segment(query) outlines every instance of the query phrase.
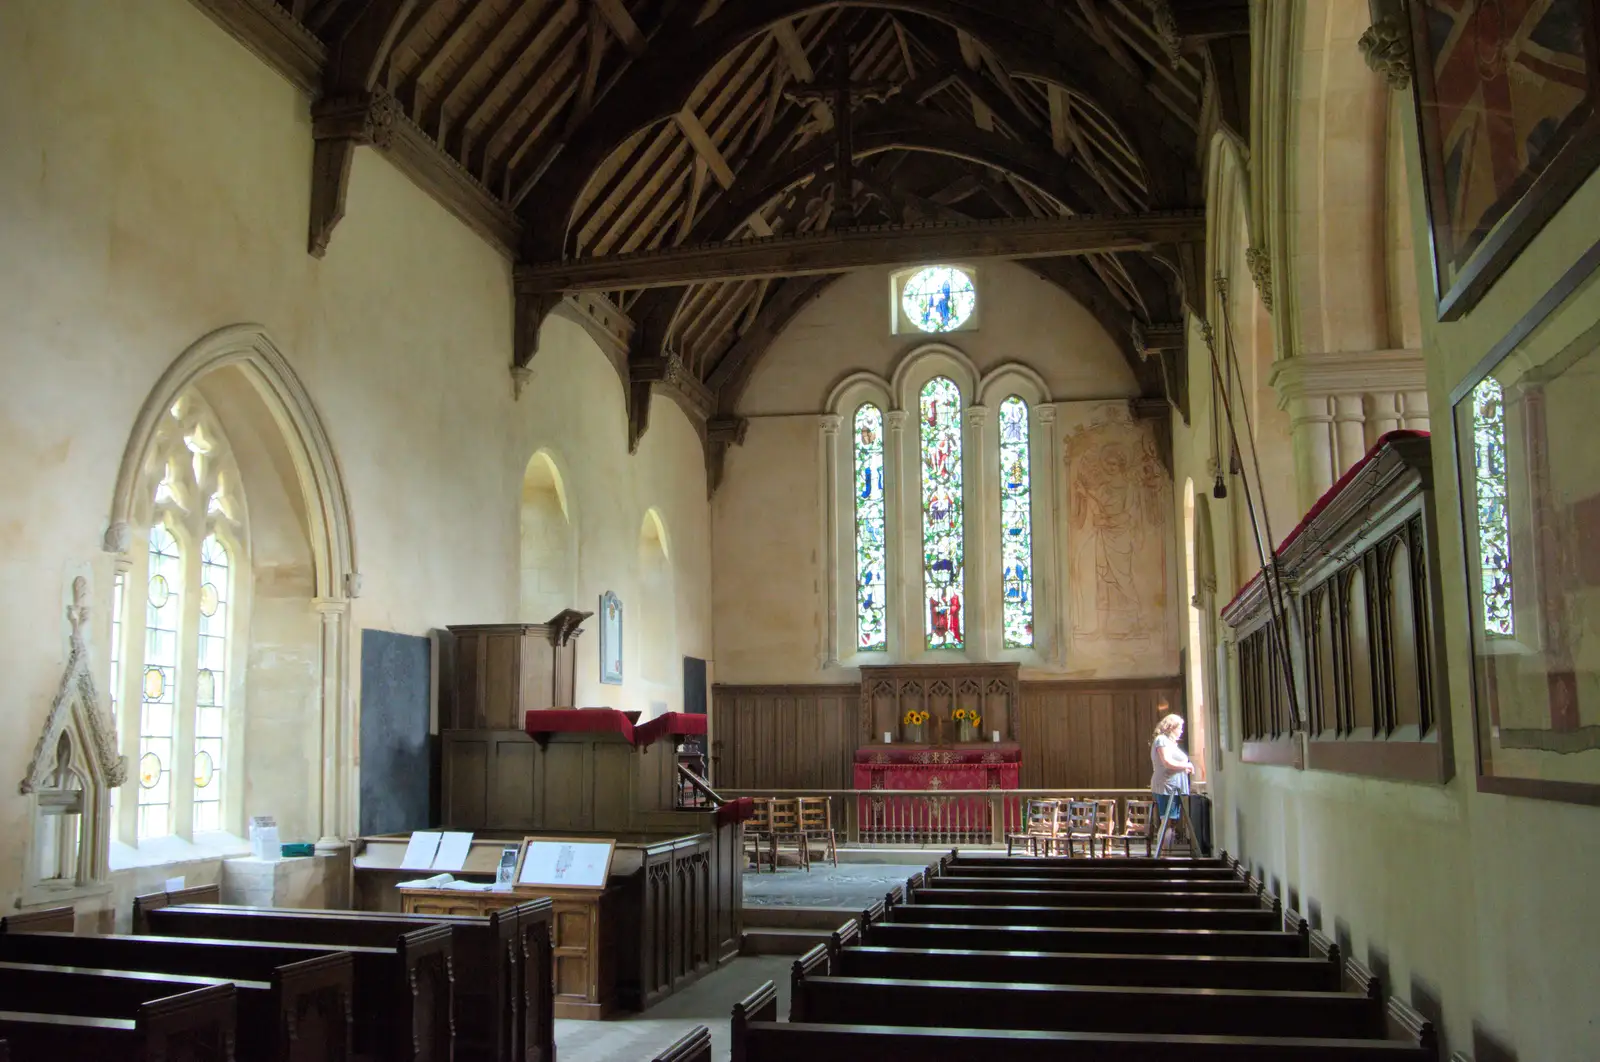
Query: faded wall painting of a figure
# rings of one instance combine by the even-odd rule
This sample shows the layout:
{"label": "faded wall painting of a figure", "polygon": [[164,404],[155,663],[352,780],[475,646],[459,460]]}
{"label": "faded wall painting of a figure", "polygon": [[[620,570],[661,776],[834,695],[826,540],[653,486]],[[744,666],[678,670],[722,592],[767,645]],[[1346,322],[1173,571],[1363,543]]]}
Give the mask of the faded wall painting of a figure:
{"label": "faded wall painting of a figure", "polygon": [[1124,404],[1097,403],[1085,409],[1081,423],[1066,427],[1068,597],[1071,640],[1069,667],[1105,675],[1172,673],[1176,666],[1174,641],[1169,616],[1168,514],[1171,496],[1171,480],[1158,455],[1152,424],[1132,421]]}

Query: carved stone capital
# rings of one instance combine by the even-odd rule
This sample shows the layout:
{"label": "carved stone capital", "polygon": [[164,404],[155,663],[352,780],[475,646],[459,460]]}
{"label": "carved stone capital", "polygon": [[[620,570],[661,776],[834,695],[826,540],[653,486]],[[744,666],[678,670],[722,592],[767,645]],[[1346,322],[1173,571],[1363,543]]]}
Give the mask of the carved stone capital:
{"label": "carved stone capital", "polygon": [[1373,23],[1358,40],[1358,46],[1370,69],[1382,75],[1390,88],[1397,91],[1404,91],[1410,87],[1412,78],[1412,63],[1408,29],[1398,17],[1386,16]]}
{"label": "carved stone capital", "polygon": [[831,437],[837,437],[842,424],[842,417],[838,414],[824,414],[818,417],[824,436]]}
{"label": "carved stone capital", "polygon": [[103,551],[108,553],[122,554],[127,552],[131,544],[131,526],[125,521],[115,521],[108,527],[103,539]]}
{"label": "carved stone capital", "polygon": [[1250,246],[1245,253],[1245,261],[1261,300],[1262,304],[1270,314],[1273,310],[1273,297],[1270,254],[1264,249]]}
{"label": "carved stone capital", "polygon": [[965,410],[965,423],[970,427],[981,427],[987,423],[989,412],[987,407],[980,405],[972,405]]}
{"label": "carved stone capital", "polygon": [[908,412],[904,410],[890,410],[885,415],[886,423],[891,430],[902,430],[907,422],[908,416]]}
{"label": "carved stone capital", "polygon": [[536,372],[529,366],[513,364],[510,369],[513,385],[513,394],[514,400],[518,400],[535,378]]}
{"label": "carved stone capital", "polygon": [[1057,419],[1057,406],[1047,403],[1039,405],[1035,408],[1035,415],[1039,423],[1044,424],[1054,424]]}
{"label": "carved stone capital", "polygon": [[396,124],[402,113],[399,103],[387,93],[379,92],[320,100],[313,108],[313,137],[317,140],[347,140],[386,149],[391,144]]}

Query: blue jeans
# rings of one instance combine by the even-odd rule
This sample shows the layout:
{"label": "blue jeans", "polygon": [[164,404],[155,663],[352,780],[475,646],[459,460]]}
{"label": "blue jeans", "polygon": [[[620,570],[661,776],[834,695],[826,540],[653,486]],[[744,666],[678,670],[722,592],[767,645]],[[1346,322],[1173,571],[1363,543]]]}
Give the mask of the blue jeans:
{"label": "blue jeans", "polygon": [[1181,809],[1178,796],[1158,793],[1153,795],[1157,806],[1157,819],[1175,820],[1179,817]]}

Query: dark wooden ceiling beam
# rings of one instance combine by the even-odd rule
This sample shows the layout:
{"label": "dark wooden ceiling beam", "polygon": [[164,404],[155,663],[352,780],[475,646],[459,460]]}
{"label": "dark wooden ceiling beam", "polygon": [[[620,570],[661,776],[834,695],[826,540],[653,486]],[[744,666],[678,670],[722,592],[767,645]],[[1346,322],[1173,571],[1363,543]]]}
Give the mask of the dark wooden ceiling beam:
{"label": "dark wooden ceiling beam", "polygon": [[1174,242],[1204,241],[1204,213],[1197,211],[1105,216],[1089,215],[983,223],[834,231],[810,235],[677,247],[655,252],[605,256],[518,266],[516,284],[522,292],[609,291],[682,285],[707,281],[833,273],[878,266],[894,266],[944,258],[1023,258],[1139,250]]}
{"label": "dark wooden ceiling beam", "polygon": [[323,42],[299,20],[299,14],[281,7],[273,0],[193,0],[196,4],[224,30],[292,83],[303,93],[313,96],[320,90],[322,73],[327,57],[327,49]]}
{"label": "dark wooden ceiling beam", "polygon": [[[529,257],[546,258],[562,253],[575,205],[589,177],[614,148],[639,129],[676,113],[686,102],[706,70],[753,34],[764,33],[778,20],[832,5],[809,0],[751,0],[730,6],[681,34],[659,34],[648,53],[600,97],[593,113],[544,174],[540,231],[530,233]],[[1085,77],[1103,90],[1101,102],[1109,117],[1135,139],[1158,184],[1158,203],[1169,206],[1183,201],[1189,183],[1183,170],[1195,168],[1193,135],[1150,98],[1146,88],[1044,4],[1008,5],[1004,11],[970,0],[876,0],[858,5],[914,12],[947,22],[983,41],[1010,73],[1078,87]]]}

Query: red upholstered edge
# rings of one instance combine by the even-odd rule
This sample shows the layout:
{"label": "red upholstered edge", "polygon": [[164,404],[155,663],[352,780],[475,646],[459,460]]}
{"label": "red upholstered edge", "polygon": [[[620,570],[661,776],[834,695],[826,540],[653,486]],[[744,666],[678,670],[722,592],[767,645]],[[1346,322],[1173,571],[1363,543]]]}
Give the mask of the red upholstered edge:
{"label": "red upholstered edge", "polygon": [[[1300,521],[1278,544],[1276,552],[1281,553],[1297,539],[1332,501],[1343,491],[1359,472],[1374,460],[1379,452],[1393,441],[1410,438],[1429,438],[1430,432],[1401,429],[1388,432],[1379,437],[1363,457],[1342,474],[1339,478],[1311,507]],[[1240,589],[1222,610],[1227,611],[1263,576],[1260,571]]]}
{"label": "red upholstered edge", "polygon": [[720,825],[735,823],[741,823],[748,820],[754,816],[755,808],[754,797],[739,797],[724,803],[716,809],[716,822]]}
{"label": "red upholstered edge", "polygon": [[700,714],[680,713],[670,712],[640,724],[635,730],[635,742],[641,746],[647,746],[666,736],[703,735],[707,733],[707,716]]}
{"label": "red upholstered edge", "polygon": [[524,730],[532,736],[561,732],[589,732],[608,731],[617,733],[630,743],[634,743],[636,739],[634,727],[622,712],[614,709],[545,709],[526,711]]}

